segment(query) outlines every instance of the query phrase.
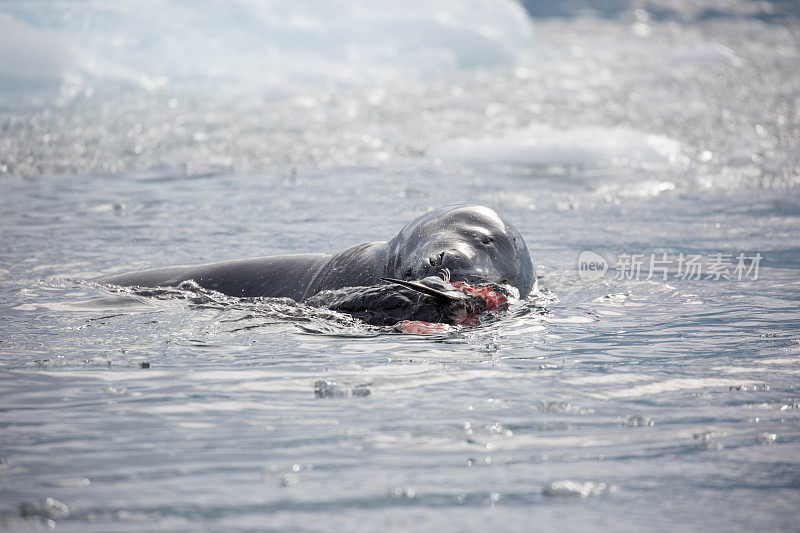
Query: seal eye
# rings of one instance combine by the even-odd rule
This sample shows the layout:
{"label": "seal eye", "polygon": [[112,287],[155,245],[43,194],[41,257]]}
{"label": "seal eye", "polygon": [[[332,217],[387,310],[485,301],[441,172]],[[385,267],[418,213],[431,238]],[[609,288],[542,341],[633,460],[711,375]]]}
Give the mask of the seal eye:
{"label": "seal eye", "polygon": [[490,236],[482,236],[481,239],[481,243],[484,245],[488,245],[493,243],[494,241],[494,239]]}

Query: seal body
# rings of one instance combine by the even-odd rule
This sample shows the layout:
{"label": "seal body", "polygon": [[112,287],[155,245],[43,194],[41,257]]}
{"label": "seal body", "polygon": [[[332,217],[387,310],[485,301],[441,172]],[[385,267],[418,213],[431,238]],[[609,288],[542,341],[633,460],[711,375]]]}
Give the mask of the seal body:
{"label": "seal body", "polygon": [[335,290],[347,287],[366,287],[379,285],[382,277],[415,280],[438,275],[453,281],[503,283],[515,287],[523,298],[529,294],[535,279],[530,253],[520,233],[492,209],[474,204],[439,209],[422,215],[408,224],[391,241],[360,244],[334,254],[299,254],[263,257],[193,265],[158,268],[118,275],[102,280],[107,283],[125,286],[175,286],[190,279],[205,288],[240,297],[287,297],[301,302],[324,290]]}

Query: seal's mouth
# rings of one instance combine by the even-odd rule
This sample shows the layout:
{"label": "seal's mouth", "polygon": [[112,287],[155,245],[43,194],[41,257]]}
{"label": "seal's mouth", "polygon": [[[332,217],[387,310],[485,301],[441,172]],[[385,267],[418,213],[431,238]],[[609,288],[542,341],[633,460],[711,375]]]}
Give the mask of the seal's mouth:
{"label": "seal's mouth", "polygon": [[510,283],[509,279],[503,276],[494,278],[490,278],[480,274],[464,274],[456,272],[457,273],[449,273],[448,282],[460,282],[475,285],[484,285],[489,284],[502,286],[503,285],[509,285]]}
{"label": "seal's mouth", "polygon": [[451,268],[442,266],[432,267],[426,264],[422,264],[419,268],[415,269],[409,268],[403,275],[404,280],[409,281],[418,280],[433,276],[439,277],[446,282],[462,282],[470,284],[485,284],[508,285],[512,284],[510,277],[506,275],[489,275],[489,268],[484,271],[471,269]]}
{"label": "seal's mouth", "polygon": [[505,292],[517,293],[508,277],[502,276],[489,278],[483,274],[451,272],[447,269],[443,269],[439,275],[444,281],[451,284],[459,290],[470,287],[482,287],[493,286]]}

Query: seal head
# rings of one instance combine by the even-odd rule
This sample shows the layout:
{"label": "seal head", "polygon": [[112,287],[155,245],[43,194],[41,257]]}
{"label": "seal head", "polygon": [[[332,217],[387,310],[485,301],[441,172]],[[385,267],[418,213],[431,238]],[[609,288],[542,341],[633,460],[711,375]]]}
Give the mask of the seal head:
{"label": "seal head", "polygon": [[477,205],[465,205],[434,210],[416,219],[403,228],[397,236],[388,243],[389,255],[387,267],[388,275],[405,280],[418,280],[434,275],[443,275],[451,281],[463,281],[469,283],[485,282],[511,285],[519,291],[520,297],[525,298],[531,291],[535,276],[529,251],[522,237],[516,228],[490,208]]}

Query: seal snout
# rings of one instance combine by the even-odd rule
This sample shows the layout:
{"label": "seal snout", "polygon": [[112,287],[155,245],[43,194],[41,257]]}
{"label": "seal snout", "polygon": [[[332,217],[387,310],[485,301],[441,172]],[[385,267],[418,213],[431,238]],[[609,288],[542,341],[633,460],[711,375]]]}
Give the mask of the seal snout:
{"label": "seal snout", "polygon": [[450,249],[448,250],[439,251],[430,255],[428,262],[430,266],[438,268],[446,268],[451,270],[464,267],[469,264],[468,258],[461,252],[455,249]]}

